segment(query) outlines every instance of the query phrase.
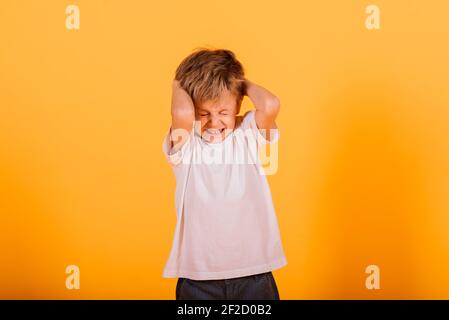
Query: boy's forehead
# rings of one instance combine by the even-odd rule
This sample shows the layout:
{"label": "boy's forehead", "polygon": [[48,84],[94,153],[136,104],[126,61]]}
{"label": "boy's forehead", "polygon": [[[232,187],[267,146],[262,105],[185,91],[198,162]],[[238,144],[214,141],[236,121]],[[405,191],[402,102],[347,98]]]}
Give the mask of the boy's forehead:
{"label": "boy's forehead", "polygon": [[234,108],[236,105],[236,96],[228,91],[223,93],[216,99],[214,100],[207,100],[202,103],[198,106],[198,108],[203,109],[219,109]]}

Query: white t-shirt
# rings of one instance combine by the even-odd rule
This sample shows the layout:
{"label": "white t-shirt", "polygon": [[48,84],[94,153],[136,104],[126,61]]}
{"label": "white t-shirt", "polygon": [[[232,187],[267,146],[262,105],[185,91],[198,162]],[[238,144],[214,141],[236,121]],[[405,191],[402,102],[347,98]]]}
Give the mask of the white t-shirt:
{"label": "white t-shirt", "polygon": [[163,272],[165,278],[183,277],[198,280],[226,279],[262,273],[283,267],[287,264],[282,245],[276,216],[268,183],[259,160],[258,151],[261,146],[275,143],[279,137],[278,129],[269,141],[265,140],[257,128],[253,110],[245,114],[240,124],[221,143],[207,143],[193,128],[185,144],[177,152],[171,152],[170,129],[163,142],[163,151],[173,170],[176,177],[176,186],[175,201],[177,221],[171,250]]}

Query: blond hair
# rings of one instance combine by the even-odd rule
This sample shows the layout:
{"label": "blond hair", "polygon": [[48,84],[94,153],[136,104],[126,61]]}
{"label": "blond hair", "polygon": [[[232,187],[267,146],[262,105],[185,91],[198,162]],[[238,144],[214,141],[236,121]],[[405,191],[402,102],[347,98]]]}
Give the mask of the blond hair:
{"label": "blond hair", "polygon": [[208,100],[215,100],[226,90],[228,90],[237,97],[237,112],[239,112],[241,102],[246,91],[243,65],[236,59],[235,55],[232,51],[223,49],[209,49],[201,48],[196,51],[185,58],[178,67],[175,74],[175,79],[179,81],[181,86],[190,96],[196,106]]}

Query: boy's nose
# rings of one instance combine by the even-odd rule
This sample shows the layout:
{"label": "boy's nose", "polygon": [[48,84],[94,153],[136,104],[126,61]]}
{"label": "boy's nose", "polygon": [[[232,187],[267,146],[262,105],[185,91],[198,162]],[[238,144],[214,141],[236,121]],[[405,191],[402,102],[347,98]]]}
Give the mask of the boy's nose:
{"label": "boy's nose", "polygon": [[216,127],[214,126],[219,126],[220,124],[220,120],[218,118],[212,117],[210,121],[211,125],[211,126]]}

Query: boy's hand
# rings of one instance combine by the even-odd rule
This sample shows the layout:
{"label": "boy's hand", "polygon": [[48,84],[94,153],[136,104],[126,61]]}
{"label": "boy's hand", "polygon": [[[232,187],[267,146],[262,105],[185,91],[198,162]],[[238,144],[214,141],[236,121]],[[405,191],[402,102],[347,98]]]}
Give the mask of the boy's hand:
{"label": "boy's hand", "polygon": [[194,104],[191,98],[187,92],[181,87],[179,81],[173,79],[172,86],[171,115],[172,117],[171,134],[171,138],[172,142],[173,152],[175,152],[180,149],[182,145],[186,142],[191,131],[193,127],[195,116]]}
{"label": "boy's hand", "polygon": [[[270,140],[269,129],[273,129],[277,128],[275,121],[276,118],[280,109],[280,102],[278,98],[273,94],[266,89],[248,80],[245,80],[246,90],[246,94],[250,99],[254,105],[256,109],[255,114],[255,120],[258,128],[267,140]],[[266,136],[264,133],[266,130]]]}

